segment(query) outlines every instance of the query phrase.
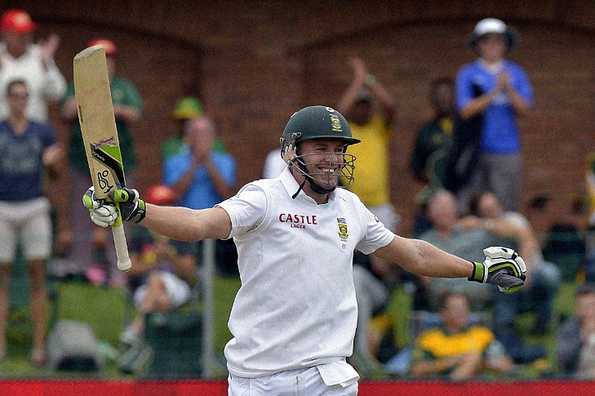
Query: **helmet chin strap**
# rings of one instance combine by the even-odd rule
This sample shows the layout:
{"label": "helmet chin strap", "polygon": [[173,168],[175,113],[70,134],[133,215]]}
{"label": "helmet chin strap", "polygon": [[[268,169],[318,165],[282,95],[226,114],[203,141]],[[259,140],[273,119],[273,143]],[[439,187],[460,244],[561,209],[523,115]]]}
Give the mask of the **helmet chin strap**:
{"label": "helmet chin strap", "polygon": [[303,188],[307,180],[310,185],[311,189],[318,194],[328,194],[335,190],[336,186],[329,189],[323,187],[316,183],[316,182],[308,173],[307,169],[303,161],[299,160],[295,161],[305,177],[303,182],[300,185],[297,191],[292,195],[292,199],[295,199],[299,193]]}

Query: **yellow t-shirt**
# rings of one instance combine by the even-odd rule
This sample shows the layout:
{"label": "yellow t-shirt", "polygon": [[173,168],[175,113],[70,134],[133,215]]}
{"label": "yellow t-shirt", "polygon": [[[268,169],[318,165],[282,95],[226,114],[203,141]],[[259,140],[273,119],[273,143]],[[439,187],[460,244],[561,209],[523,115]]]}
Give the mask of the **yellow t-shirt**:
{"label": "yellow t-shirt", "polygon": [[361,140],[360,143],[350,146],[347,152],[356,156],[354,179],[353,184],[348,188],[360,198],[365,205],[370,206],[377,206],[389,203],[390,199],[389,160],[389,149],[390,129],[387,128],[383,119],[378,115],[374,115],[368,124],[362,125],[350,124],[353,137]]}
{"label": "yellow t-shirt", "polygon": [[484,352],[492,341],[494,340],[494,336],[490,329],[483,326],[476,325],[454,334],[448,334],[441,328],[431,329],[421,334],[418,340],[417,345],[420,351],[435,358],[439,358],[450,357],[473,352]]}

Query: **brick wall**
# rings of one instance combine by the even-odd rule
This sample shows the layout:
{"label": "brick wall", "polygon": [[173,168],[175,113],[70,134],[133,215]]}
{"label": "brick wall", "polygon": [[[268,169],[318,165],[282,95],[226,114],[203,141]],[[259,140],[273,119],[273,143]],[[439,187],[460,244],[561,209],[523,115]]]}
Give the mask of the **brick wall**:
{"label": "brick wall", "polygon": [[346,58],[354,53],[368,60],[371,69],[396,96],[399,106],[399,116],[392,142],[392,189],[394,202],[409,226],[412,216],[412,199],[415,192],[406,164],[416,129],[429,115],[427,101],[427,84],[434,76],[453,75],[459,66],[474,57],[462,44],[476,21],[487,14],[505,18],[516,26],[522,36],[521,47],[511,56],[527,69],[536,90],[536,110],[521,122],[525,152],[525,198],[541,191],[556,195],[555,212],[561,213],[568,205],[570,197],[582,189],[585,154],[595,147],[594,77],[595,65],[595,9],[590,1],[485,1],[471,7],[464,1],[428,1],[325,2],[303,1],[299,8],[280,2],[173,2],[143,1],[61,2],[7,1],[7,6],[23,6],[42,24],[41,36],[52,30],[62,35],[62,44],[57,61],[67,77],[72,75],[71,59],[89,37],[99,34],[114,38],[121,48],[120,67],[122,73],[137,84],[146,101],[145,117],[134,130],[142,163],[138,184],[141,188],[159,180],[158,142],[175,131],[169,116],[175,100],[189,84],[198,91],[218,125],[220,135],[238,162],[239,186],[259,176],[266,152],[277,145],[278,137],[287,118],[295,109],[312,102],[335,103],[351,77]]}

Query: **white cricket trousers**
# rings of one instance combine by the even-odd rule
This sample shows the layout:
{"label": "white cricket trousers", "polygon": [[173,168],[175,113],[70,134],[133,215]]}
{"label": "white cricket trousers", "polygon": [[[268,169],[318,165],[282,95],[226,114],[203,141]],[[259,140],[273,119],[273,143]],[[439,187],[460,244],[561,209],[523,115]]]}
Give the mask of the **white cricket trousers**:
{"label": "white cricket trousers", "polygon": [[358,378],[354,378],[348,382],[334,385],[329,385],[325,384],[321,376],[317,367],[313,367],[304,369],[285,371],[268,376],[253,378],[238,377],[230,374],[228,378],[228,396],[356,396],[358,393]]}

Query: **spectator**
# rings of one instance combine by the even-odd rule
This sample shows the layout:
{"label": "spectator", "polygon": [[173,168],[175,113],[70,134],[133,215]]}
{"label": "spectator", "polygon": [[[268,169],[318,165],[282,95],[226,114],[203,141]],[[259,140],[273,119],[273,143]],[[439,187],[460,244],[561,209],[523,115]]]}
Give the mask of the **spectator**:
{"label": "spectator", "polygon": [[[165,162],[163,174],[165,184],[171,186],[176,193],[178,205],[198,209],[210,208],[232,195],[236,179],[236,168],[235,161],[230,154],[214,151],[215,127],[208,115],[200,118],[188,121],[186,125],[186,134],[188,141],[188,145],[183,152],[170,158]],[[216,241],[216,261],[218,272],[222,275],[237,275],[237,252],[231,240]],[[199,244],[198,255],[202,252]]]}
{"label": "spectator", "polygon": [[572,376],[576,375],[589,378],[595,378],[595,366],[593,361],[595,344],[595,287],[591,284],[584,284],[577,288],[575,296],[575,315],[564,322],[557,331],[556,338],[556,355],[558,367],[564,374]]}
{"label": "spectator", "polygon": [[51,255],[51,233],[50,206],[42,191],[42,174],[45,166],[50,170],[50,175],[57,175],[57,166],[63,154],[62,150],[56,142],[54,130],[48,125],[29,120],[25,114],[29,98],[29,91],[25,80],[13,80],[7,84],[5,95],[9,110],[9,117],[0,123],[0,359],[6,356],[6,327],[9,303],[8,295],[10,274],[10,263],[14,261],[17,242],[21,242],[24,255],[28,263],[31,288],[31,310],[33,325],[33,344],[31,358],[33,364],[42,365],[46,360],[45,339],[47,320],[47,297],[45,279],[45,260]]}
{"label": "spectator", "polygon": [[586,236],[586,269],[586,279],[590,282],[595,282],[595,151],[591,151],[587,157],[587,169],[586,174],[587,192],[588,208],[589,212],[588,217],[588,226]]}
{"label": "spectator", "polygon": [[556,263],[561,273],[562,280],[572,282],[576,281],[584,264],[586,263],[586,240],[585,235],[587,228],[587,209],[583,197],[575,197],[572,201],[569,212],[556,216],[556,221],[549,227],[543,245],[543,257],[550,262]]}
{"label": "spectator", "polygon": [[512,361],[504,352],[489,328],[478,324],[472,324],[470,320],[470,311],[469,300],[464,293],[447,291],[440,297],[440,314],[442,321],[441,326],[422,332],[416,342],[416,349],[414,353],[414,361],[411,368],[411,374],[416,377],[433,376],[446,377],[452,380],[468,380],[482,373],[483,367],[500,372],[506,372],[512,370]]}
{"label": "spectator", "polygon": [[466,209],[470,198],[474,193],[487,190],[493,191],[507,210],[519,210],[522,169],[520,140],[517,122],[517,117],[526,114],[532,105],[533,97],[532,88],[525,72],[522,67],[506,58],[507,53],[515,47],[516,35],[502,20],[487,18],[478,22],[471,36],[470,47],[479,55],[479,59],[462,67],[457,76],[456,83],[456,104],[462,120],[468,120],[478,116],[482,118],[480,132],[478,163],[467,184],[458,192],[462,209]]}
{"label": "spectator", "polygon": [[[130,245],[132,267],[128,274],[128,283],[138,314],[122,335],[122,341],[132,344],[143,334],[144,326],[144,315],[153,312],[165,312],[173,310],[184,304],[190,299],[192,291],[197,282],[197,272],[194,248],[192,244],[172,241],[166,238],[150,232],[143,228],[135,227]],[[149,187],[146,194],[147,202],[159,205],[172,205],[175,200],[175,194],[171,188],[161,185]]]}
{"label": "spectator", "polygon": [[[392,96],[374,75],[370,74],[364,61],[359,57],[350,58],[350,65],[353,70],[353,79],[340,100],[338,110],[345,115],[350,125],[353,137],[360,140],[360,144],[349,147],[349,152],[358,158],[357,172],[358,176],[349,187],[389,230],[396,231],[398,219],[390,200],[389,151],[391,131],[395,114],[395,104]],[[369,266],[358,266],[354,268],[354,279],[359,310],[358,325],[355,339],[354,358],[360,362],[354,362],[364,372],[366,367],[374,367],[376,363],[368,348],[368,324],[375,307],[388,297],[389,291],[378,277],[388,276],[393,277],[396,270],[376,257],[371,257]]]}
{"label": "spectator", "polygon": [[353,80],[343,95],[338,106],[338,110],[345,115],[350,125],[353,136],[361,141],[360,145],[355,145],[349,148],[350,152],[358,158],[357,175],[350,188],[387,228],[394,231],[398,222],[398,217],[395,213],[390,200],[389,154],[391,131],[395,114],[395,102],[392,96],[376,77],[369,73],[366,65],[361,58],[351,58],[350,63],[353,70]]}
{"label": "spectator", "polygon": [[431,187],[443,187],[443,161],[448,151],[452,138],[454,122],[454,85],[452,79],[443,77],[433,80],[430,85],[430,100],[434,113],[433,118],[421,127],[417,133],[416,142],[410,160],[410,166],[414,176],[417,180]]}
{"label": "spectator", "polygon": [[420,207],[417,214],[414,229],[414,235],[418,236],[431,227],[425,213],[428,199],[437,188],[444,188],[445,166],[446,160],[452,141],[454,122],[454,85],[452,80],[448,78],[439,78],[432,81],[430,85],[430,101],[434,111],[434,117],[421,127],[417,133],[416,142],[410,160],[410,166],[416,180],[424,184],[424,188],[417,197],[417,201]]}
{"label": "spectator", "polygon": [[[107,39],[99,38],[88,41],[88,46],[101,45],[105,48],[113,104],[122,155],[128,183],[134,183],[134,171],[136,167],[136,157],[131,127],[141,119],[142,111],[142,99],[134,85],[131,81],[117,75],[117,60],[118,50],[114,42]],[[109,275],[108,268],[114,268],[108,265],[108,261],[113,262],[115,255],[106,230],[90,227],[88,221],[82,221],[86,211],[79,203],[74,203],[71,212],[71,221],[72,233],[67,236],[62,235],[61,239],[72,239],[72,260],[78,264],[80,273],[86,272],[92,281],[103,283]],[[74,95],[74,84],[70,82],[62,106],[62,118],[70,124],[70,143],[68,153],[73,194],[76,195],[88,185],[90,180]],[[109,250],[109,259],[106,251]]]}
{"label": "spectator", "polygon": [[[460,220],[455,195],[445,190],[438,190],[430,199],[428,205],[428,217],[432,225],[431,229],[423,234],[419,238],[455,255],[461,254],[473,261],[481,260],[481,251],[492,244],[496,240],[495,231],[503,231],[490,228],[479,222],[473,227],[462,228],[458,224]],[[461,282],[456,279],[443,279],[433,278],[429,280],[422,279],[422,283],[427,289],[430,307],[435,309],[439,304],[440,297],[447,289],[465,293],[470,298],[474,310],[484,309],[491,300],[491,293],[483,288],[479,288],[474,285]]]}
{"label": "spectator", "polygon": [[267,155],[263,168],[263,172],[262,177],[266,179],[278,177],[287,166],[281,155],[281,150],[277,148],[270,151]]}
{"label": "spectator", "polygon": [[183,149],[185,144],[184,133],[184,125],[188,120],[201,117],[204,113],[202,105],[198,99],[194,97],[187,96],[177,101],[173,112],[172,116],[176,123],[177,134],[174,136],[164,141],[161,145],[162,160],[164,161],[172,156],[180,153]]}
{"label": "spectator", "polygon": [[[518,294],[495,295],[494,306],[494,330],[498,338],[505,346],[507,350],[517,363],[525,363],[543,355],[542,348],[532,349],[528,347],[523,348],[519,337],[514,330],[514,323],[518,315],[522,312],[530,311],[536,313],[536,320],[532,332],[538,335],[545,335],[551,318],[553,300],[561,283],[561,275],[559,269],[552,263],[545,261],[530,225],[524,216],[517,212],[505,211],[495,195],[489,192],[484,192],[473,197],[470,210],[480,218],[467,217],[463,222],[466,226],[476,221],[487,224],[493,227],[497,225],[508,230],[509,235],[501,234],[505,239],[493,242],[497,244],[514,243],[519,244],[519,250],[525,259],[529,274],[526,287]],[[516,235],[516,241],[511,241],[508,237]]]}
{"label": "spectator", "polygon": [[11,9],[4,12],[1,18],[0,27],[2,34],[2,41],[0,45],[0,92],[2,93],[0,101],[0,119],[8,118],[9,111],[8,104],[4,97],[8,83],[16,79],[24,80],[27,86],[30,97],[26,117],[29,120],[44,123],[48,121],[48,115],[47,100],[60,100],[64,93],[65,87],[65,81],[54,61],[54,55],[59,45],[59,37],[53,33],[48,39],[38,44],[33,44],[32,36],[37,26],[31,19],[28,13],[19,9]]}
{"label": "spectator", "polygon": [[163,172],[165,184],[172,187],[178,197],[177,201],[179,205],[197,209],[209,208],[231,196],[235,182],[235,161],[231,155],[214,151],[215,126],[207,115],[200,118],[188,121],[186,125],[186,134],[188,141],[188,147],[182,152],[168,159],[165,163]]}

